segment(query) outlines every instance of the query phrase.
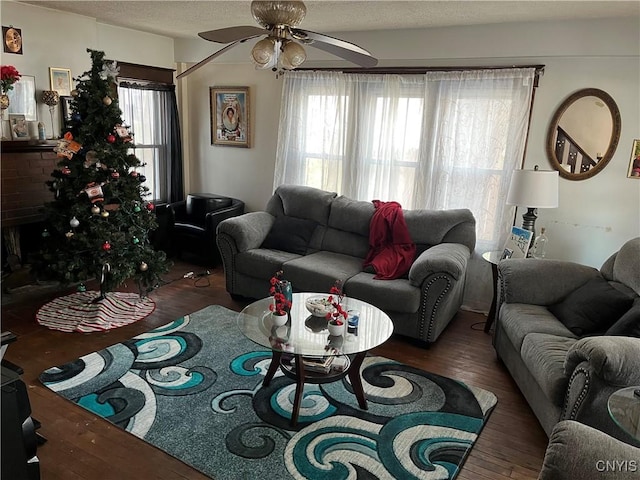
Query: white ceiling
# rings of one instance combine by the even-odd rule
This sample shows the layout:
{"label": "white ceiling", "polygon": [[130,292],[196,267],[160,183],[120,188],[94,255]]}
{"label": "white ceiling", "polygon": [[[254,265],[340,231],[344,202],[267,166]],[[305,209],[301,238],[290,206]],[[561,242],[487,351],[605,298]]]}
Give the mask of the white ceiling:
{"label": "white ceiling", "polygon": [[[418,28],[495,23],[640,16],[640,1],[608,1],[522,0],[515,1],[503,0],[494,1],[476,0],[463,1],[453,0],[432,0],[410,1],[395,0],[341,1],[310,0],[305,2],[308,15],[299,27],[321,33],[334,32]],[[250,13],[250,1],[205,0],[101,1],[22,0],[21,2],[95,18],[102,23],[139,30],[176,38],[187,38],[196,37],[198,32],[239,25],[256,25]]]}

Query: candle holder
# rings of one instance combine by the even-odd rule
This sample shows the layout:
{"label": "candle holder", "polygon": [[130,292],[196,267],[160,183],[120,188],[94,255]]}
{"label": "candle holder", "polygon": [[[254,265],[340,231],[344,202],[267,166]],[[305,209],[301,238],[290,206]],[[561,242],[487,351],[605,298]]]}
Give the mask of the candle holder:
{"label": "candle holder", "polygon": [[52,134],[51,138],[56,138],[55,133],[54,135],[55,130],[54,119],[54,111],[59,102],[59,95],[57,91],[49,90],[44,90],[42,93],[42,100],[49,108],[51,119],[52,131],[51,129]]}

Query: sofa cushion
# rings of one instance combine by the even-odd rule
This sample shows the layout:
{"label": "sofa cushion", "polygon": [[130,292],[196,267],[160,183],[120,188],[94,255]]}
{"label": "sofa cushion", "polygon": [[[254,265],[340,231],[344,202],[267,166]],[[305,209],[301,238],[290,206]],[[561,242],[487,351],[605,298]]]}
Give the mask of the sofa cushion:
{"label": "sofa cushion", "polygon": [[317,224],[315,221],[281,215],[276,218],[261,247],[269,249],[281,250],[286,252],[295,253],[302,255],[306,254],[308,246]]}
{"label": "sofa cushion", "polygon": [[381,280],[373,279],[374,275],[369,273],[361,272],[347,280],[344,286],[344,289],[347,296],[356,298],[377,306],[385,311],[392,311],[406,313],[416,313],[420,307],[421,289],[411,285],[407,279]]}
{"label": "sofa cushion", "polygon": [[501,308],[499,318],[503,329],[509,338],[515,349],[519,352],[525,337],[531,333],[545,333],[570,338],[578,338],[570,331],[548,311],[546,307],[538,305],[511,303],[513,304],[504,303]]}
{"label": "sofa cushion", "polygon": [[360,258],[331,252],[321,251],[287,261],[283,266],[284,278],[290,281],[295,291],[319,292],[328,292],[337,279],[343,282],[361,271],[362,259]]}
{"label": "sofa cushion", "polygon": [[570,377],[564,373],[564,364],[567,353],[578,339],[539,333],[529,333],[524,339],[521,350],[522,360],[548,399],[555,405],[562,405]]}
{"label": "sofa cushion", "polygon": [[635,299],[635,301],[632,307],[627,312],[606,331],[605,335],[609,335],[628,336],[640,338],[640,297]]}
{"label": "sofa cushion", "polygon": [[332,201],[329,219],[328,226],[342,231],[355,233],[368,238],[370,222],[375,210],[373,203],[369,202],[353,200],[343,196],[339,196]]}
{"label": "sofa cushion", "polygon": [[277,189],[267,204],[266,211],[275,216],[285,215],[300,218],[310,219],[322,225],[327,225],[332,201],[338,195],[334,192],[329,192],[310,187],[298,185],[281,185]]}
{"label": "sofa cushion", "polygon": [[270,278],[278,271],[282,269],[283,263],[299,257],[299,255],[279,250],[259,249],[253,249],[245,252],[238,253],[235,258],[235,267],[238,272],[250,277],[263,278],[266,286]]}
{"label": "sofa cushion", "polygon": [[566,327],[576,335],[581,336],[596,332],[604,331],[619,319],[632,305],[633,299],[611,286],[604,278],[599,276],[590,280],[582,286],[572,292],[561,302],[548,307],[550,312],[554,314]]}

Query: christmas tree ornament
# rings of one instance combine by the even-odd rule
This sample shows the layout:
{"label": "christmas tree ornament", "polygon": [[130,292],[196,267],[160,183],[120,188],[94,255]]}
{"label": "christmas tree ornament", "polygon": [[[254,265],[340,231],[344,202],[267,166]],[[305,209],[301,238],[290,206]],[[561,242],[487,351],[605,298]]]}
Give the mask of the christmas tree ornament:
{"label": "christmas tree ornament", "polygon": [[106,251],[110,251],[112,247],[109,241],[105,241],[102,246],[102,250]]}
{"label": "christmas tree ornament", "polygon": [[73,113],[75,114],[72,114],[72,120],[75,122],[80,122],[82,119],[81,115],[77,113]]}
{"label": "christmas tree ornament", "polygon": [[142,271],[146,271],[148,270],[148,266],[147,263],[143,262],[141,262],[139,268]]}
{"label": "christmas tree ornament", "polygon": [[77,287],[77,291],[80,292],[85,292],[86,290],[86,286],[82,283],[80,283]]}
{"label": "christmas tree ornament", "polygon": [[135,213],[136,212],[137,213],[141,211],[141,207],[137,204],[136,204],[133,209]]}
{"label": "christmas tree ornament", "polygon": [[136,177],[140,174],[136,171],[131,171],[130,174],[130,176],[135,177]]}
{"label": "christmas tree ornament", "polygon": [[102,100],[103,102],[106,106],[110,106],[112,104],[112,100],[111,97],[107,96],[105,96]]}
{"label": "christmas tree ornament", "polygon": [[111,177],[114,179],[118,179],[120,176],[119,172],[116,171],[112,171],[114,172],[111,172]]}
{"label": "christmas tree ornament", "polygon": [[75,97],[79,95],[79,93],[77,89],[72,89],[74,90],[71,90],[70,94]]}
{"label": "christmas tree ornament", "polygon": [[111,78],[115,80],[119,73],[119,68],[116,62],[112,61],[113,62],[105,62],[100,73],[100,78],[103,80],[107,80]]}
{"label": "christmas tree ornament", "polygon": [[143,175],[139,175],[139,176],[138,180],[139,178],[140,183],[142,183],[146,181],[146,177]]}
{"label": "christmas tree ornament", "polygon": [[71,169],[67,166],[66,166],[61,169],[61,173],[65,175],[69,175],[71,173]]}
{"label": "christmas tree ornament", "polygon": [[134,236],[132,240],[133,244],[137,244],[136,245],[140,243],[138,242],[140,242],[138,238]]}
{"label": "christmas tree ornament", "polygon": [[102,211],[100,215],[102,216],[100,217],[106,218],[110,216],[110,213],[108,211],[104,210],[105,211]]}
{"label": "christmas tree ornament", "polygon": [[70,225],[72,228],[76,228],[78,227],[80,223],[78,219],[74,216],[70,221]]}
{"label": "christmas tree ornament", "polygon": [[97,182],[92,182],[87,185],[83,191],[87,194],[91,203],[104,202],[104,193],[102,187],[103,183],[98,184]]}
{"label": "christmas tree ornament", "polygon": [[95,205],[91,207],[91,213],[94,215],[99,215],[101,210],[99,206]]}
{"label": "christmas tree ornament", "polygon": [[152,203],[148,203],[147,202],[146,207],[148,211],[153,211],[155,209],[155,205]]}
{"label": "christmas tree ornament", "polygon": [[70,231],[69,231],[65,233],[65,235],[67,239],[71,239],[74,235],[74,232]]}
{"label": "christmas tree ornament", "polygon": [[83,164],[85,168],[89,168],[90,167],[97,162],[97,153],[93,150],[91,150],[85,153],[85,160]]}
{"label": "christmas tree ornament", "polygon": [[42,237],[45,238],[49,237],[50,235],[50,234],[47,229],[44,229],[42,233],[41,234]]}
{"label": "christmas tree ornament", "polygon": [[131,142],[133,141],[131,133],[129,131],[127,126],[123,125],[116,125],[114,129],[114,130],[120,139],[124,142]]}
{"label": "christmas tree ornament", "polygon": [[106,140],[110,143],[114,143],[116,141],[116,137],[112,134],[108,134],[110,135],[107,135]]}
{"label": "christmas tree ornament", "polygon": [[70,159],[77,153],[82,149],[82,145],[77,142],[73,139],[73,135],[69,132],[66,132],[63,139],[59,140],[57,146],[53,149],[57,154],[58,157],[65,157]]}
{"label": "christmas tree ornament", "polygon": [[55,182],[52,182],[52,188],[56,190],[59,188],[59,185],[57,181],[53,181]]}

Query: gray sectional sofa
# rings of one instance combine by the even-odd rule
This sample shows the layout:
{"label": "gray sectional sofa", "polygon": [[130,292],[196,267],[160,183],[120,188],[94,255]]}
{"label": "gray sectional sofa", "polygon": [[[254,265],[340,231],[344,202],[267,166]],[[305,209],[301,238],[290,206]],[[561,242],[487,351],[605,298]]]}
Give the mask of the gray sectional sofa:
{"label": "gray sectional sofa", "polygon": [[554,260],[516,259],[502,261],[498,265],[498,306],[493,343],[498,356],[504,363],[527,400],[548,436],[560,420],[574,420],[602,431],[625,442],[638,445],[638,441],[621,429],[610,417],[607,407],[608,396],[622,387],[640,385],[640,325],[640,237],[627,242],[603,264],[600,270],[570,262]]}
{"label": "gray sectional sofa", "polygon": [[394,321],[394,332],[426,342],[434,342],[457,312],[462,302],[467,264],[475,245],[475,220],[470,210],[462,209],[441,211],[423,210],[402,210],[412,239],[416,246],[416,257],[407,275],[393,280],[376,280],[374,274],[363,271],[363,261],[369,250],[369,227],[375,208],[372,202],[358,201],[326,191],[304,186],[283,185],[278,187],[263,211],[249,213],[223,221],[217,229],[217,243],[223,261],[227,291],[233,295],[252,298],[262,298],[268,296],[269,280],[277,270],[283,270],[285,278],[292,283],[294,291],[328,292],[336,280],[342,281],[345,294],[372,304],[384,310]]}

